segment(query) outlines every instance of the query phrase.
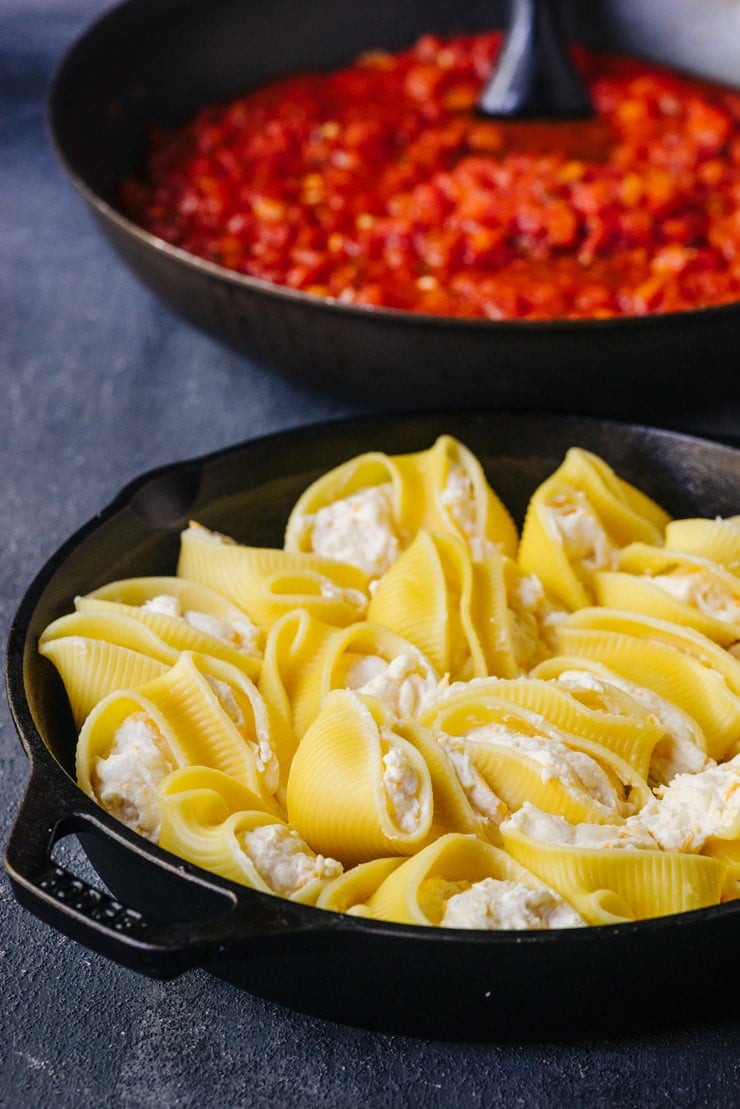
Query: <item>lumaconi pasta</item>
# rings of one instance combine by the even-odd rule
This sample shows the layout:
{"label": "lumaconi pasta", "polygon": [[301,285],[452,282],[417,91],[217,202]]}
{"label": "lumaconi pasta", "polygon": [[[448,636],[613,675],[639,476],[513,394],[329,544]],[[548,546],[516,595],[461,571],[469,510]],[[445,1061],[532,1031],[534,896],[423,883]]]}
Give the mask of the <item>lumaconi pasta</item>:
{"label": "lumaconi pasta", "polygon": [[81,788],[115,818],[179,856],[242,885],[331,911],[430,927],[519,930],[597,926],[692,910],[740,896],[740,517],[671,520],[664,509],[591,452],[575,446],[531,494],[521,533],[472,452],[452,436],[440,436],[429,449],[395,456],[373,451],[348,460],[310,484],[288,515],[283,549],[258,548],[193,522],[183,531],[176,575],[118,580],[75,600],[75,611],[55,620],[42,634],[38,648],[60,672],[78,731],[77,776]]}

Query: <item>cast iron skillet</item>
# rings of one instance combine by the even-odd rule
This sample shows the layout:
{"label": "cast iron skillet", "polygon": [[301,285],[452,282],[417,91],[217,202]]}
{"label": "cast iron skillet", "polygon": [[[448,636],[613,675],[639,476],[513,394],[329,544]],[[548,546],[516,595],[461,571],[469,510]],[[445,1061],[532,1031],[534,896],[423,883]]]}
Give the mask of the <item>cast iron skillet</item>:
{"label": "cast iron skillet", "polygon": [[[158,296],[183,316],[266,366],[325,390],[394,407],[430,408],[482,404],[613,415],[650,422],[656,400],[675,409],[740,390],[740,305],[653,317],[599,321],[509,322],[442,319],[390,310],[359,308],[284,289],[199,260],[138,229],[120,212],[119,183],[138,168],[150,126],[183,123],[202,105],[222,100],[288,72],[340,66],[370,47],[400,48],[413,42],[420,33],[484,29],[506,22],[503,0],[428,0],[424,3],[390,0],[361,5],[333,0],[129,0],[98,21],[73,47],[59,69],[50,96],[51,131],[61,160],[114,250]],[[737,38],[725,32],[734,0],[699,5],[693,0],[570,0],[570,36],[588,46],[644,55],[735,84],[740,60]]]}
{"label": "cast iron skillet", "polygon": [[[263,997],[324,1017],[383,1030],[461,1038],[596,1033],[684,1015],[704,1019],[730,1005],[740,976],[737,948],[740,902],[641,923],[547,933],[476,933],[374,922],[295,904],[241,887],[184,863],[126,829],[87,799],[72,780],[75,738],[63,689],[53,666],[36,652],[37,637],[48,622],[72,609],[74,595],[127,575],[174,572],[181,530],[190,517],[250,543],[279,546],[290,507],[310,479],[356,453],[372,449],[399,452],[424,449],[442,432],[456,435],[481,457],[490,480],[521,523],[526,501],[537,484],[557,466],[568,446],[577,444],[597,452],[676,515],[736,513],[740,507],[740,451],[706,441],[629,424],[513,412],[373,417],[319,425],[252,441],[200,459],[165,467],[134,480],[104,511],[69,539],[41,570],[22,601],[10,633],[7,661],[8,702],[31,765],[30,782],[7,847],[6,866],[19,901],[38,916],[92,949],[146,974],[167,978],[200,966]],[[54,842],[75,832],[113,896],[100,893],[52,860]]]}

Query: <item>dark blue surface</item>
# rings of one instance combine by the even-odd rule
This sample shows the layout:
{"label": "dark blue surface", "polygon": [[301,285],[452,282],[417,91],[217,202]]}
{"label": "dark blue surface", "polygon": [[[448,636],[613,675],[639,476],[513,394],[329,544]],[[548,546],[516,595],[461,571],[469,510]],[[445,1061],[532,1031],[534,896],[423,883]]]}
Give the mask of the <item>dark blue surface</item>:
{"label": "dark blue surface", "polygon": [[[46,135],[44,99],[53,67],[80,30],[108,6],[100,0],[0,0],[0,370],[3,387],[0,421],[2,536],[0,544],[0,613],[3,640],[23,590],[48,555],[134,476],[152,466],[203,453],[259,434],[353,411],[273,377],[201,335],[163,309],[121,266],[95,231],[85,209],[59,167]],[[199,971],[167,984],[147,980],[89,953],[36,920],[16,904],[4,874],[0,884],[0,1104],[24,1106],[364,1106],[735,1105],[740,1103],[740,1020],[714,1024],[701,1013],[693,1026],[603,1042],[557,1043],[515,1044],[439,1044],[339,1028],[261,1002]],[[4,843],[26,779],[26,761],[4,704],[0,712],[0,842]],[[691,416],[657,413],[655,422],[707,434],[740,435],[740,415],[716,398]],[[642,990],[660,989],[660,983],[635,982],[636,1006]],[[604,982],[604,1005],[609,1005],[609,982]]]}

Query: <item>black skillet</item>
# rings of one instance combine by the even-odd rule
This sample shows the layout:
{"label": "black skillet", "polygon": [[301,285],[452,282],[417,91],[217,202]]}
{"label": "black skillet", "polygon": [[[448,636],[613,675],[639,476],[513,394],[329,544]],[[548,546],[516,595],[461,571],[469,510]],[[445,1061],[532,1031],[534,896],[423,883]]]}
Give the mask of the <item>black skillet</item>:
{"label": "black skillet", "polygon": [[[122,215],[117,192],[122,180],[137,170],[150,126],[183,123],[202,105],[226,99],[284,73],[340,66],[370,47],[399,48],[411,44],[420,33],[488,29],[506,24],[508,7],[499,0],[428,0],[424,3],[390,0],[361,5],[333,0],[128,0],[100,20],[74,45],[60,67],[50,95],[50,127],[60,158],[118,256],[172,309],[264,365],[324,390],[389,407],[420,408],[485,404],[614,415],[653,422],[657,405],[675,410],[740,394],[740,305],[658,316],[612,320],[535,322],[455,320],[339,304],[236,274],[195,258],[143,232]],[[725,28],[734,17],[734,0],[704,6],[692,0],[569,0],[567,25],[572,39],[593,47],[647,56],[733,83],[740,68],[740,43]]]}
{"label": "black skillet", "polygon": [[[676,515],[728,515],[740,511],[740,450],[674,433],[583,418],[499,412],[375,418],[324,424],[260,439],[202,458],[165,467],[134,480],[103,512],[72,536],[39,573],[20,605],[8,639],[7,680],[10,708],[31,765],[30,782],[7,846],[6,865],[17,899],[35,914],[88,947],[143,973],[167,979],[199,966],[263,997],[330,1019],[385,1030],[453,1038],[556,1036],[633,1029],[648,1021],[705,1020],[736,1005],[739,969],[740,902],[635,924],[541,933],[475,933],[373,922],[298,905],[241,887],[184,863],[126,829],[89,801],[73,781],[75,737],[63,689],[54,669],[35,649],[44,625],[72,608],[74,596],[121,576],[173,572],[180,531],[190,517],[251,543],[280,546],[288,511],[306,484],[321,472],[358,452],[376,448],[394,453],[426,448],[443,431],[457,436],[481,457],[490,480],[521,523],[528,496],[574,443],[595,451]],[[53,861],[53,844],[75,832],[113,897],[101,892]]]}

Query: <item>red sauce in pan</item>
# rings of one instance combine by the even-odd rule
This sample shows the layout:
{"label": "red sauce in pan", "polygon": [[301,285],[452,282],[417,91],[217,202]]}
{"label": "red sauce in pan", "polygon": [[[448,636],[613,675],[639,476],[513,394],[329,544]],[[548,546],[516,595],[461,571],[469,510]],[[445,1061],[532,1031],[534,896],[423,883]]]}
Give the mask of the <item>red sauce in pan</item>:
{"label": "red sauce in pan", "polygon": [[676,311],[740,300],[740,94],[631,59],[576,52],[597,112],[595,120],[553,124],[488,122],[473,110],[500,44],[500,35],[492,33],[444,40],[428,35],[403,54],[369,53],[341,71],[285,79],[223,105],[207,106],[186,126],[153,134],[143,177],[123,185],[124,210],[137,222],[166,241],[200,257],[245,274],[340,302],[449,316],[501,319],[596,318]]}

